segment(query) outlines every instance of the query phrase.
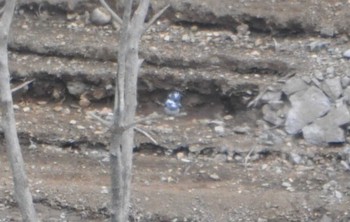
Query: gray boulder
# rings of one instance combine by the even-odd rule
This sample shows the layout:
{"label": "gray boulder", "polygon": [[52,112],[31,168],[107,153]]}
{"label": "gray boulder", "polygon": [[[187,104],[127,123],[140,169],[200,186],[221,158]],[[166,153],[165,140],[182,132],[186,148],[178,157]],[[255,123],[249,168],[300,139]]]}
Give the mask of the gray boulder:
{"label": "gray boulder", "polygon": [[276,126],[279,126],[283,124],[284,121],[285,120],[278,115],[278,111],[274,110],[269,104],[266,104],[262,107],[263,119],[266,121]]}
{"label": "gray boulder", "polygon": [[77,81],[69,81],[71,82],[67,82],[67,88],[70,94],[78,97],[85,92],[88,88],[88,87],[85,83]]}
{"label": "gray boulder", "polygon": [[314,121],[318,118],[326,114],[331,108],[330,102],[328,98],[321,90],[314,86],[310,86],[306,91],[295,94],[289,97],[290,102],[292,106],[287,115],[285,126],[286,132],[290,134],[296,134],[300,132],[303,127],[310,123]]}
{"label": "gray boulder", "polygon": [[341,95],[342,93],[342,89],[341,82],[339,77],[336,77],[331,79],[327,79],[323,82],[322,86],[322,90],[334,101],[338,99]]}
{"label": "gray boulder", "polygon": [[333,107],[331,111],[325,116],[316,120],[315,122],[307,126],[302,129],[303,135],[305,140],[309,143],[318,145],[328,143],[341,143],[345,142],[345,134],[344,130],[339,127],[340,126],[350,123],[350,114],[345,104],[343,104],[338,107]]}
{"label": "gray boulder", "polygon": [[290,95],[292,94],[300,91],[305,90],[309,87],[308,86],[302,79],[297,77],[294,77],[286,81],[285,85],[283,86],[282,90],[286,95]]}
{"label": "gray boulder", "polygon": [[313,123],[303,128],[302,133],[303,131],[303,136],[306,141],[311,144],[320,145],[330,143],[341,143],[345,142],[345,135],[344,130],[334,125],[330,125],[329,127],[323,127],[325,126],[318,124],[320,123]]}
{"label": "gray boulder", "polygon": [[112,17],[106,9],[102,7],[98,7],[93,10],[90,17],[90,20],[93,24],[98,25],[106,25],[110,23],[112,18]]}

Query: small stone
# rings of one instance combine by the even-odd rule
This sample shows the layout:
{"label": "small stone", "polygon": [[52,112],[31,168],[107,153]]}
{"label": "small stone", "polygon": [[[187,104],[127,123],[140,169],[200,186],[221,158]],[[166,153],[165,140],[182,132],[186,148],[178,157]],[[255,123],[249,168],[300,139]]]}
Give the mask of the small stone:
{"label": "small stone", "polygon": [[292,186],[291,185],[289,182],[284,182],[283,181],[282,186],[287,188]]}
{"label": "small stone", "polygon": [[227,121],[229,120],[232,120],[233,118],[233,116],[231,115],[226,115],[222,118]]}
{"label": "small stone", "polygon": [[88,107],[91,103],[88,99],[84,98],[82,98],[81,100],[80,98],[79,105],[84,108]]}
{"label": "small stone", "polygon": [[313,77],[314,78],[311,78],[312,83],[319,88],[321,87],[321,83],[320,82],[317,78]]}
{"label": "small stone", "polygon": [[170,176],[167,178],[167,182],[170,183],[175,182],[174,178]]}
{"label": "small stone", "polygon": [[320,222],[333,222],[332,218],[331,218],[325,214],[324,214],[322,218],[321,217]]}
{"label": "small stone", "polygon": [[219,126],[215,126],[214,129],[214,130],[218,135],[223,136],[225,132],[225,130],[224,126],[220,125]]}
{"label": "small stone", "polygon": [[334,37],[334,36],[336,33],[336,31],[334,27],[330,25],[328,26],[324,26],[326,27],[321,28],[320,33],[322,37]]}
{"label": "small stone", "polygon": [[335,72],[335,69],[332,65],[330,68],[329,66],[326,70],[327,75],[333,76]]}
{"label": "small stone", "polygon": [[76,125],[77,123],[77,121],[75,120],[71,120],[69,123],[72,125]]}
{"label": "small stone", "polygon": [[338,185],[338,183],[334,180],[332,180],[326,183],[322,186],[324,192],[332,191],[336,190],[335,189]]}
{"label": "small stone", "polygon": [[350,49],[346,50],[343,54],[343,57],[349,59],[350,59]]}
{"label": "small stone", "polygon": [[93,132],[95,133],[93,134],[97,135],[101,135],[105,133],[105,132],[98,130]]}
{"label": "small stone", "polygon": [[47,103],[47,101],[38,101],[37,104],[40,105],[46,105]]}
{"label": "small stone", "polygon": [[335,193],[334,193],[336,198],[338,199],[342,199],[343,198],[343,194],[340,192],[336,190]]}
{"label": "small stone", "polygon": [[31,110],[30,107],[24,107],[23,110],[23,112],[29,112]]}
{"label": "small stone", "polygon": [[180,152],[176,154],[177,159],[180,160],[184,158],[185,156],[186,155],[182,152]]}
{"label": "small stone", "polygon": [[205,147],[195,144],[194,145],[190,145],[189,147],[189,151],[193,153],[200,153],[204,148]]}
{"label": "small stone", "polygon": [[281,126],[284,121],[285,120],[281,118],[277,115],[279,114],[273,110],[269,104],[265,104],[262,109],[263,117],[264,120],[276,126]]}
{"label": "small stone", "polygon": [[186,34],[184,34],[181,39],[183,42],[190,42],[191,40],[190,36]]}
{"label": "small stone", "polygon": [[56,106],[52,109],[56,112],[61,112],[63,109],[63,107],[61,106]]}
{"label": "small stone", "polygon": [[254,43],[254,45],[258,47],[259,46],[263,44],[263,42],[261,38],[257,38]]}
{"label": "small stone", "polygon": [[350,170],[350,166],[349,165],[346,161],[343,160],[339,163],[346,169],[344,170],[348,170],[349,171]]}
{"label": "small stone", "polygon": [[103,107],[99,112],[99,114],[105,116],[111,114],[109,113],[113,113],[113,110],[111,108],[107,107]]}
{"label": "small stone", "polygon": [[218,176],[216,173],[212,173],[214,174],[210,174],[209,177],[214,180],[216,181],[220,180],[219,174]]}
{"label": "small stone", "polygon": [[311,80],[310,76],[302,76],[301,78],[305,83],[310,84],[311,84],[312,80]]}
{"label": "small stone", "polygon": [[171,36],[167,35],[164,37],[164,41],[169,42],[170,41],[170,37]]}
{"label": "small stone", "polygon": [[77,129],[82,130],[87,129],[85,127],[81,125],[77,125]]}
{"label": "small stone", "polygon": [[238,126],[233,128],[233,132],[237,133],[238,134],[246,134],[250,131],[250,127],[246,126]]}
{"label": "small stone", "polygon": [[243,159],[243,157],[239,155],[235,155],[234,158],[236,161],[242,161]]}
{"label": "small stone", "polygon": [[323,49],[328,48],[326,47],[330,44],[328,42],[318,41],[315,41],[311,42],[308,46],[309,50],[312,52],[317,52]]}
{"label": "small stone", "polygon": [[100,100],[104,98],[107,96],[106,89],[104,88],[97,88],[93,90],[92,95],[94,99],[99,100]]}
{"label": "small stone", "polygon": [[66,17],[67,19],[67,20],[71,21],[77,18],[78,16],[78,14],[76,13],[67,13]]}
{"label": "small stone", "polygon": [[214,161],[219,163],[226,162],[227,158],[227,155],[225,154],[218,154],[214,157]]}
{"label": "small stone", "polygon": [[14,104],[13,107],[14,110],[19,110],[21,108],[16,104]]}
{"label": "small stone", "polygon": [[316,70],[314,73],[314,75],[318,80],[323,81],[324,79],[323,73],[319,70]]}
{"label": "small stone", "polygon": [[82,83],[84,82],[74,81],[69,81],[71,82],[67,82],[67,87],[68,91],[71,95],[78,96],[78,97],[83,94],[86,90],[87,88],[86,84]]}
{"label": "small stone", "polygon": [[108,194],[109,192],[108,187],[104,186],[102,186],[101,189],[101,194]]}
{"label": "small stone", "polygon": [[349,76],[345,76],[341,78],[341,84],[343,88],[347,88],[345,87],[349,86],[350,82],[350,77]]}
{"label": "small stone", "polygon": [[299,155],[295,153],[290,153],[290,160],[292,163],[297,165],[301,163],[302,161],[302,157]]}
{"label": "small stone", "polygon": [[90,17],[90,20],[93,24],[98,25],[106,25],[111,22],[112,17],[106,9],[102,7],[98,7],[93,10]]}
{"label": "small stone", "polygon": [[198,26],[197,25],[193,25],[192,27],[191,25],[191,31],[195,32],[198,31]]}

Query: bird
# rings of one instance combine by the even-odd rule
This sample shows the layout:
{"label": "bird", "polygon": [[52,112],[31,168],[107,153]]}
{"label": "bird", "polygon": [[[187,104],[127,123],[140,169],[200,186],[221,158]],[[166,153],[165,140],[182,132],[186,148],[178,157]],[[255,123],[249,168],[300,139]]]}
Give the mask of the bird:
{"label": "bird", "polygon": [[164,109],[166,114],[174,116],[178,115],[180,112],[181,107],[182,107],[181,103],[181,99],[182,97],[181,93],[177,91],[172,91],[174,92],[169,93],[165,102],[164,107],[165,107]]}
{"label": "bird", "polygon": [[168,100],[169,99],[175,102],[180,103],[181,101],[182,96],[180,92],[176,91],[171,92],[168,96]]}
{"label": "bird", "polygon": [[170,99],[167,99],[165,103],[165,107],[164,109],[166,114],[173,116],[175,116],[179,114],[180,112],[181,104],[174,101]]}

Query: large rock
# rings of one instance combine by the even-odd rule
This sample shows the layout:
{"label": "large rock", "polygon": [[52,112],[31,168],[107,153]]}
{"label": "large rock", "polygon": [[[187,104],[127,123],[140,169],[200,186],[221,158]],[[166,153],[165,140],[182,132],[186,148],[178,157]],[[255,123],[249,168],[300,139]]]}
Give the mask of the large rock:
{"label": "large rock", "polygon": [[324,126],[317,124],[319,123],[313,123],[303,128],[303,136],[306,141],[311,144],[320,145],[330,143],[341,143],[345,142],[345,135],[344,130],[336,126],[332,125],[328,127],[322,127]]}
{"label": "large rock", "polygon": [[90,16],[90,20],[93,24],[98,25],[106,25],[110,23],[112,18],[112,17],[106,9],[102,7],[98,7],[93,10]]}
{"label": "large rock", "polygon": [[266,104],[262,107],[263,119],[266,121],[276,126],[279,126],[283,124],[284,120],[284,119],[279,116],[279,112],[273,109],[270,105],[271,104]]}
{"label": "large rock", "polygon": [[321,90],[314,86],[310,86],[306,91],[292,95],[289,99],[292,106],[288,113],[285,125],[285,129],[287,133],[292,134],[296,134],[300,132],[303,127],[312,122],[316,120],[317,118],[322,116],[328,112],[331,108],[330,102],[328,98]]}
{"label": "large rock", "polygon": [[331,123],[336,126],[341,126],[349,123],[350,121],[350,114],[348,109],[346,105],[342,104],[340,105],[332,108],[330,112],[325,116],[318,121],[320,122],[326,127]]}
{"label": "large rock", "polygon": [[77,81],[69,81],[71,82],[67,82],[67,87],[68,91],[70,94],[78,97],[84,93],[88,88],[88,87],[85,83]]}
{"label": "large rock", "polygon": [[297,77],[293,77],[287,81],[283,87],[282,91],[287,95],[291,95],[292,94],[300,91],[305,90],[309,87],[308,86],[302,79]]}
{"label": "large rock", "polygon": [[322,90],[334,101],[338,99],[341,96],[342,92],[342,88],[341,84],[340,77],[336,77],[331,79],[327,79],[323,82],[322,86]]}
{"label": "large rock", "polygon": [[344,130],[339,127],[346,124],[350,122],[350,113],[345,105],[340,105],[339,107],[335,107],[325,116],[316,120],[315,122],[309,125],[304,127],[302,130],[304,138],[308,143],[315,144],[320,145],[318,144],[333,143],[341,143],[345,142],[345,135]]}

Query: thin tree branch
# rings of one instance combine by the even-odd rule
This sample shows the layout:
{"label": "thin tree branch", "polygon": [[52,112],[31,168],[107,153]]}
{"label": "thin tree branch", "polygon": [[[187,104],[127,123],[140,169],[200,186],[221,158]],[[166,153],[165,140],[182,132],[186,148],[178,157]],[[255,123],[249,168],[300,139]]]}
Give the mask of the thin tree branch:
{"label": "thin tree branch", "polygon": [[149,22],[145,24],[144,32],[146,32],[155,21],[170,7],[170,4],[167,5],[163,8],[156,14],[153,16]]}
{"label": "thin tree branch", "polygon": [[12,89],[11,90],[12,94],[13,93],[28,85],[34,81],[34,79],[27,81],[19,85]]}
{"label": "thin tree branch", "polygon": [[[130,124],[127,126],[120,129],[121,130],[125,131],[133,127],[134,127],[135,132],[136,131],[142,134],[148,138],[156,145],[158,145],[158,142],[149,134],[145,131],[137,127],[135,127],[138,124],[145,121],[155,119],[162,117],[163,116],[154,116],[150,115],[150,116],[136,120],[134,123]],[[108,121],[95,114],[94,112],[88,112],[88,115],[93,118],[95,119],[107,127],[112,127],[113,123],[113,122]]]}
{"label": "thin tree branch", "polygon": [[120,25],[121,25],[123,21],[122,20],[112,8],[111,10],[111,7],[104,1],[106,0],[100,0],[100,2],[105,9],[109,12],[114,20]]}
{"label": "thin tree branch", "polygon": [[94,113],[96,112],[88,112],[88,114],[91,118],[92,117],[107,127],[111,127],[113,123],[114,122],[112,122],[105,120],[99,116]]}
{"label": "thin tree branch", "polygon": [[151,115],[144,118],[141,118],[137,120],[136,120],[132,123],[123,127],[122,130],[127,130],[141,123],[149,120],[153,120],[161,118],[164,118],[164,116],[160,115]]}
{"label": "thin tree branch", "polygon": [[137,127],[134,127],[134,130],[142,134],[151,140],[155,145],[159,145],[158,143],[152,136],[142,129]]}

